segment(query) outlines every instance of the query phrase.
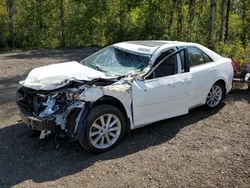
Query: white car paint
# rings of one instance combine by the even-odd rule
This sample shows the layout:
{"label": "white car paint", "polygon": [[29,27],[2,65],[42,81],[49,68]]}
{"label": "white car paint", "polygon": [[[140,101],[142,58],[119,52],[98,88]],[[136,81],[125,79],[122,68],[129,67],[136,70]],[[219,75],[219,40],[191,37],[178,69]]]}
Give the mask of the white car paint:
{"label": "white car paint", "polygon": [[175,46],[183,47],[187,46],[196,47],[200,49],[213,59],[213,62],[208,63],[190,68],[190,72],[186,73],[181,73],[180,66],[180,59],[177,55],[178,67],[178,73],[175,75],[148,80],[134,80],[132,84],[132,95],[133,117],[133,121],[131,125],[131,130],[151,123],[157,121],[189,113],[189,109],[205,104],[207,95],[210,89],[215,82],[219,80],[224,80],[226,87],[226,94],[231,90],[233,74],[233,70],[231,64],[231,59],[225,58],[205,47],[195,43],[174,42],[172,43],[163,45],[155,51],[151,58],[151,63],[155,61],[162,51],[177,47]]}
{"label": "white car paint", "polygon": [[131,51],[143,54],[147,54],[152,55],[155,51],[158,48],[156,47],[148,47],[140,45],[127,43],[118,43],[113,45],[116,47],[127,51]]}
{"label": "white car paint", "polygon": [[[188,113],[189,109],[200,105],[205,104],[207,95],[211,87],[216,81],[221,80],[225,81],[226,92],[230,92],[233,73],[230,59],[221,56],[203,46],[194,43],[174,42],[169,41],[158,47],[146,47],[142,45],[133,44],[125,42],[115,44],[115,46],[121,49],[136,51],[136,52],[151,55],[149,66],[138,75],[128,77],[108,86],[96,86],[87,88],[79,97],[79,100],[89,101],[93,102],[104,96],[112,96],[122,103],[130,120],[130,128],[134,129],[153,122],[168,118],[177,116]],[[21,82],[22,85],[36,90],[48,90],[65,86],[64,80],[84,80],[88,81],[97,78],[101,78],[110,79],[103,73],[87,67],[76,62],[64,63],[46,66],[34,69],[28,76],[25,81]],[[147,80],[141,78],[148,73],[157,57],[161,54],[161,51],[177,47],[181,47],[190,46],[194,46],[200,49],[213,59],[214,62],[212,62],[190,68],[190,72],[183,73],[180,69],[181,65],[179,54],[177,55],[178,69],[177,74],[169,76]]]}
{"label": "white car paint", "polygon": [[185,74],[178,75],[178,74],[170,76],[152,79],[143,81],[144,80],[135,80],[132,85],[133,110],[134,114],[134,126],[139,126],[164,119],[184,114],[188,113],[188,100],[186,100],[190,97],[191,79],[191,73],[183,73]]}
{"label": "white car paint", "polygon": [[113,77],[106,76],[103,72],[101,72],[96,70],[80,64],[79,63],[75,61],[70,61],[72,62],[61,63],[44,66],[33,69],[28,75],[26,79],[19,84],[23,85],[23,86],[37,90],[48,90],[57,89],[61,87],[62,87],[68,83],[73,80],[81,80],[90,81],[96,78],[101,78],[108,79]]}

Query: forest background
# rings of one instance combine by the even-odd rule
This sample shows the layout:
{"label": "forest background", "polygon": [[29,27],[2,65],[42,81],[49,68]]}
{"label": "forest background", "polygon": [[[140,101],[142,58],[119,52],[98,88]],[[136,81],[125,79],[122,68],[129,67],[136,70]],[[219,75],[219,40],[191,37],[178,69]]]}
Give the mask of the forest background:
{"label": "forest background", "polygon": [[0,0],[0,51],[18,49],[26,50],[31,49],[77,48],[93,46],[103,47],[116,42],[130,40],[167,40],[190,41],[202,44],[217,52],[241,62],[250,62],[250,0]]}

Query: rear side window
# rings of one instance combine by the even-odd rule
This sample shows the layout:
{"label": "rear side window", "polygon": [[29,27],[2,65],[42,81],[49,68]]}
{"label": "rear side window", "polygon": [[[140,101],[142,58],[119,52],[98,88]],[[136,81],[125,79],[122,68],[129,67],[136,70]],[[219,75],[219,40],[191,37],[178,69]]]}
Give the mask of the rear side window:
{"label": "rear side window", "polygon": [[212,62],[213,61],[208,55],[203,52],[203,54],[202,52],[204,60],[207,64],[207,62]]}
{"label": "rear side window", "polygon": [[199,49],[195,47],[189,47],[187,48],[188,54],[188,58],[190,63],[190,67],[200,65],[205,63],[212,62],[212,60],[209,56]]}

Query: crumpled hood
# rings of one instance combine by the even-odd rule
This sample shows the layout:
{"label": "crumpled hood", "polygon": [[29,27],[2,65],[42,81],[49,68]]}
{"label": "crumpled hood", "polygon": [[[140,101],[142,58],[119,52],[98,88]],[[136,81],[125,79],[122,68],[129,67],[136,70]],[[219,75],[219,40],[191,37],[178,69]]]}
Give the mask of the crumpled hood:
{"label": "crumpled hood", "polygon": [[44,66],[33,69],[29,74],[25,80],[20,82],[20,84],[26,87],[31,88],[37,90],[51,90],[56,89],[62,87],[67,84],[71,81],[73,80],[90,81],[94,79],[101,78],[106,79],[115,78],[106,76],[103,72],[98,71],[91,68],[83,65],[75,61],[70,61],[72,62],[61,63]]}

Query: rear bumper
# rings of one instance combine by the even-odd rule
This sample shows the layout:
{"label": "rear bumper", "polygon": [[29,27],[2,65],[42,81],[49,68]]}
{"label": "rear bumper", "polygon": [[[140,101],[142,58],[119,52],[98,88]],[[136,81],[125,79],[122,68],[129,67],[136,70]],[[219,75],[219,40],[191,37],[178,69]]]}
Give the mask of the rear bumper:
{"label": "rear bumper", "polygon": [[34,130],[36,130],[40,131],[45,130],[53,132],[55,132],[56,122],[55,124],[55,119],[53,118],[39,118],[31,116],[26,115],[21,112],[20,111],[20,115],[24,123],[30,128]]}

